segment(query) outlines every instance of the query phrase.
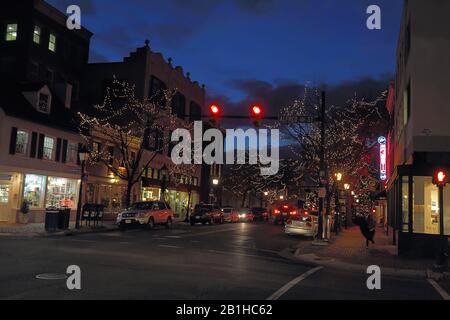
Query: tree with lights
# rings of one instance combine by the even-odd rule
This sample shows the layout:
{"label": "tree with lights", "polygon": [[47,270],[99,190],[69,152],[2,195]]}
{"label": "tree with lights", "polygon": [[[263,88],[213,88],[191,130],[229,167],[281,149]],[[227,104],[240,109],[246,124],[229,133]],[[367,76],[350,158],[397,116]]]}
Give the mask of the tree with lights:
{"label": "tree with lights", "polygon": [[[389,115],[385,107],[385,92],[374,101],[370,102],[359,100],[355,97],[342,106],[331,106],[326,109],[325,152],[325,160],[327,187],[326,208],[328,213],[330,212],[331,200],[337,182],[334,173],[339,172],[348,180],[356,181],[355,191],[361,194],[368,195],[370,191],[370,176],[377,172],[370,164],[369,160],[372,146],[368,142],[378,137],[377,133],[386,133],[389,125]],[[281,122],[277,124],[286,138],[290,140],[292,150],[300,160],[297,166],[293,168],[298,176],[308,176],[319,185],[320,169],[321,131],[319,123],[303,123],[295,121]],[[293,105],[282,108],[280,112],[280,119],[296,119],[300,116],[310,117],[314,118],[318,117],[320,101],[318,91],[306,89],[302,100],[295,101]],[[361,205],[371,205],[368,197],[364,196],[364,201]]]}
{"label": "tree with lights", "polygon": [[[102,105],[95,105],[91,113],[79,113],[79,131],[90,154],[90,162],[104,164],[110,172],[120,179],[127,182],[126,199],[126,207],[130,206],[133,187],[140,181],[144,174],[158,154],[163,152],[170,144],[170,132],[176,128],[189,126],[175,116],[170,103],[175,91],[158,92],[155,96],[145,101],[136,98],[134,86],[114,78],[111,86],[107,88]],[[93,141],[94,137],[104,142],[100,148],[94,146]]]}

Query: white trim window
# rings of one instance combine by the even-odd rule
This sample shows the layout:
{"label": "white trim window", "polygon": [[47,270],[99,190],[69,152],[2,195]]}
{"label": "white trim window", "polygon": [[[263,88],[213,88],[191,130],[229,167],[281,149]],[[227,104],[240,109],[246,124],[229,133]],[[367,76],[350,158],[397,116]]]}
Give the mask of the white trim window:
{"label": "white trim window", "polygon": [[29,136],[28,132],[22,130],[18,130],[17,135],[15,151],[15,154],[23,155],[27,155],[28,149]]}
{"label": "white trim window", "polygon": [[48,137],[47,136],[44,138],[43,155],[43,159],[46,160],[53,160],[55,140],[54,138]]}
{"label": "white trim window", "polygon": [[67,163],[76,164],[77,162],[78,149],[78,145],[77,143],[69,142],[66,155]]}

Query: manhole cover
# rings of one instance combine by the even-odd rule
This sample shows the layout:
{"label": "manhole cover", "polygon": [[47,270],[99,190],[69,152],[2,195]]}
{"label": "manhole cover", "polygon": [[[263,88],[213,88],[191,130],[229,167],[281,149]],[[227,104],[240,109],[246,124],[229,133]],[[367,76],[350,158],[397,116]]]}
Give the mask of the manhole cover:
{"label": "manhole cover", "polygon": [[63,274],[54,274],[49,273],[45,274],[41,274],[36,276],[36,279],[43,280],[63,280],[67,279],[67,275]]}

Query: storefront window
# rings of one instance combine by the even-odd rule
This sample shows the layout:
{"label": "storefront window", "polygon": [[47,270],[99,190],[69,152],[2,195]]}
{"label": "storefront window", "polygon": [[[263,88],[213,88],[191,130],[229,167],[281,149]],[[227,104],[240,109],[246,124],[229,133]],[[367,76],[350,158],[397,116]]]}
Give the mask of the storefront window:
{"label": "storefront window", "polygon": [[45,188],[46,176],[30,175],[26,175],[24,181],[24,190],[23,199],[28,202],[31,208],[39,208],[43,207],[43,199],[45,192],[44,193]]}
{"label": "storefront window", "polygon": [[439,216],[439,196],[438,189],[432,182],[432,177],[414,177],[414,205],[413,228],[415,233],[434,234],[439,234],[440,217]]}
{"label": "storefront window", "polygon": [[75,210],[77,203],[77,198],[79,181],[75,180],[63,178],[48,177],[47,192],[46,203],[46,207],[58,207],[56,208],[67,207]]}
{"label": "storefront window", "polygon": [[446,184],[448,185],[444,188],[444,231],[445,235],[450,236],[450,185]]}
{"label": "storefront window", "polygon": [[126,188],[121,187],[117,186],[118,187],[113,187],[112,192],[111,204],[111,208],[113,212],[118,212],[125,208],[125,203],[124,199],[126,198]]}
{"label": "storefront window", "polygon": [[409,231],[409,210],[410,212],[409,203],[409,178],[407,177],[403,177],[402,180],[402,221],[403,225],[401,230],[405,232]]}
{"label": "storefront window", "polygon": [[6,185],[0,185],[0,204],[7,204],[9,201],[10,186]]}
{"label": "storefront window", "polygon": [[153,188],[146,187],[142,188],[142,200],[145,201],[159,201],[160,199],[160,191],[162,191],[158,188]]}

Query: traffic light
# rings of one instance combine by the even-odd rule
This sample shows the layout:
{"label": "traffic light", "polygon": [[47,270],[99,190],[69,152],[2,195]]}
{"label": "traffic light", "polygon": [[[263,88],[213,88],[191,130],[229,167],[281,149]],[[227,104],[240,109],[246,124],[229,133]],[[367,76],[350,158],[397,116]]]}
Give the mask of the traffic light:
{"label": "traffic light", "polygon": [[253,105],[252,105],[250,112],[251,112],[251,117],[255,126],[255,127],[259,128],[261,123],[261,121],[264,115],[264,109],[261,105],[257,104]]}
{"label": "traffic light", "polygon": [[212,117],[217,118],[219,118],[222,114],[222,109],[220,105],[216,104],[211,104],[209,107],[209,111]]}
{"label": "traffic light", "polygon": [[445,186],[449,181],[449,174],[447,170],[443,169],[437,169],[433,177],[433,183],[439,187],[445,187]]}

